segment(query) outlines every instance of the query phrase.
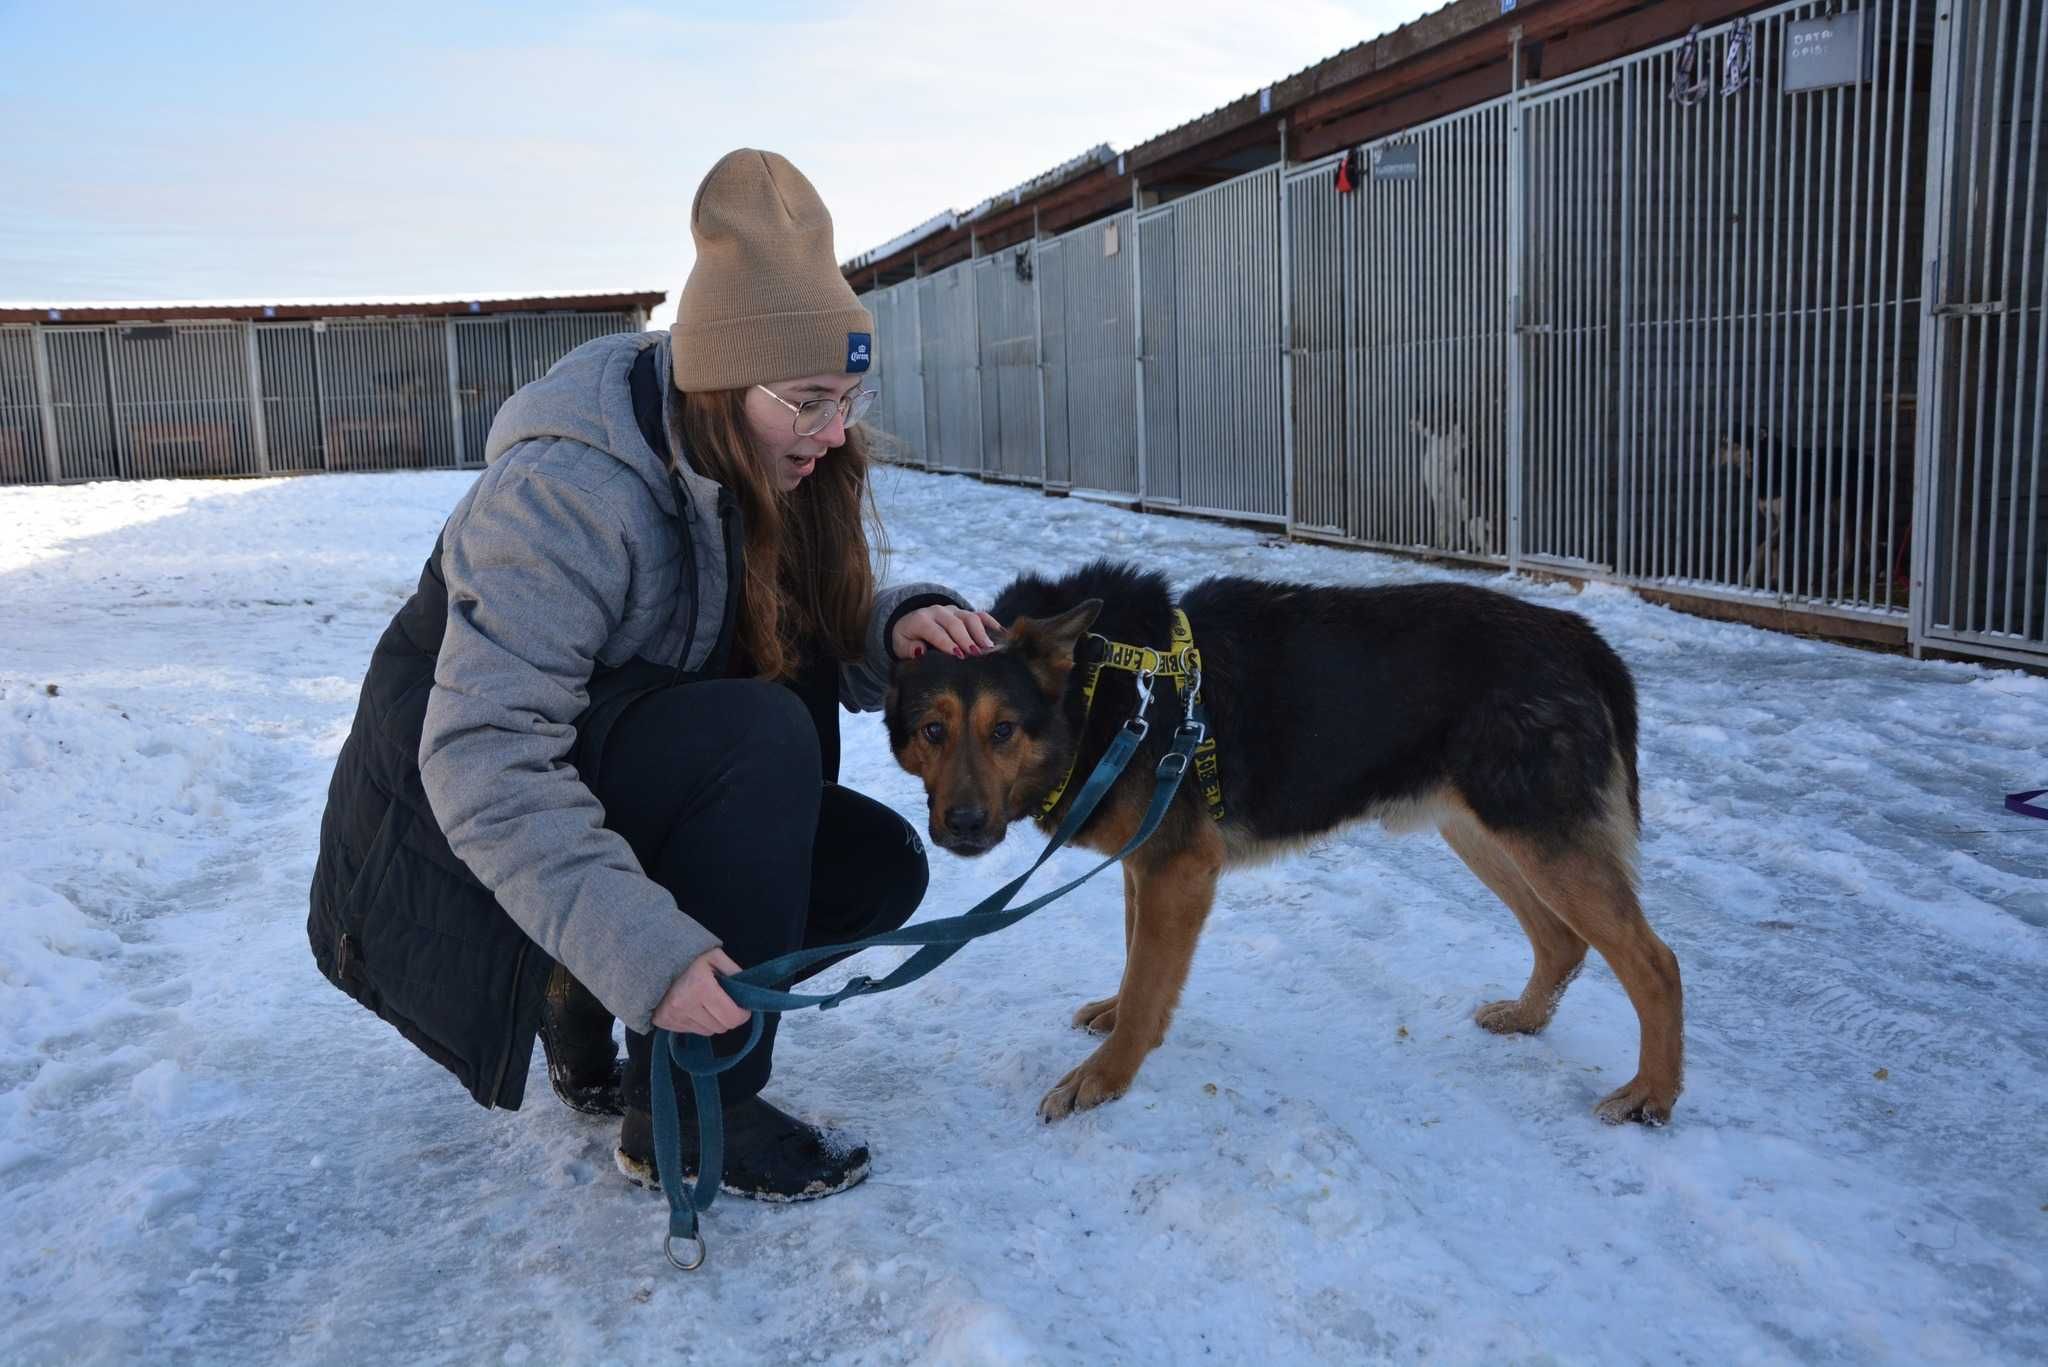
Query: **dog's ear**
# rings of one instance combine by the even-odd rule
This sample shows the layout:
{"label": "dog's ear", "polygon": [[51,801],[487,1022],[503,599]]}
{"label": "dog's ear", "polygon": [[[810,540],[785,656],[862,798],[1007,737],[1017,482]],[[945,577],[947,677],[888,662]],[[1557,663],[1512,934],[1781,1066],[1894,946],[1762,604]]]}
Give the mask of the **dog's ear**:
{"label": "dog's ear", "polygon": [[1046,695],[1055,699],[1062,694],[1075,662],[1075,648],[1098,617],[1103,605],[1101,599],[1090,599],[1060,615],[1048,619],[1019,618],[1009,629],[1006,645],[1024,660]]}

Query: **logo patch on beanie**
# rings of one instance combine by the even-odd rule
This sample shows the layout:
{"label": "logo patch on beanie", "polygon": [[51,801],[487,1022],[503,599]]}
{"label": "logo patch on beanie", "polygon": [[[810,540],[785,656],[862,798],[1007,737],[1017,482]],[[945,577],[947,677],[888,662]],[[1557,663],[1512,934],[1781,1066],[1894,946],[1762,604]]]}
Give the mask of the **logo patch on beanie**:
{"label": "logo patch on beanie", "polygon": [[848,373],[866,372],[869,368],[871,360],[871,334],[860,332],[849,332],[848,337],[848,355],[846,369]]}

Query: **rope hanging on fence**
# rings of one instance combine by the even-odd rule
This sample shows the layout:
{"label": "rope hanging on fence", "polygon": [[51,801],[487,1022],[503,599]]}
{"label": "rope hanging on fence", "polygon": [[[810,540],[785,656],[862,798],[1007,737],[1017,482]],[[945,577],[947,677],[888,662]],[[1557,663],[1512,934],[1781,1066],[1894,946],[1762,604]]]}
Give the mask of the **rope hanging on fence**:
{"label": "rope hanging on fence", "polygon": [[1693,25],[1677,52],[1673,80],[1669,95],[1673,102],[1683,107],[1690,107],[1700,102],[1708,92],[1708,82],[1698,74],[1699,58],[1699,25]]}
{"label": "rope hanging on fence", "polygon": [[1749,84],[1752,69],[1753,47],[1753,29],[1749,19],[1743,16],[1730,30],[1725,58],[1721,93],[1725,98],[1737,94]]}
{"label": "rope hanging on fence", "polygon": [[[1692,107],[1703,101],[1712,92],[1712,81],[1701,70],[1700,26],[1693,25],[1677,51],[1669,99],[1683,107]],[[1720,93],[1723,97],[1733,96],[1747,87],[1751,79],[1754,46],[1752,24],[1744,17],[1730,28],[1722,65]]]}

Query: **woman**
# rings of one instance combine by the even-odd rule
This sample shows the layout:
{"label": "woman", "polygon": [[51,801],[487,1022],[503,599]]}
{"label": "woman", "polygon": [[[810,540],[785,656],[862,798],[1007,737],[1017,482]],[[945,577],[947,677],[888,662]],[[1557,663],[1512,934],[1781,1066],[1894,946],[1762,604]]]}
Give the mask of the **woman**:
{"label": "woman", "polygon": [[[698,255],[670,334],[612,335],[581,347],[507,402],[490,431],[487,468],[450,516],[412,597],[379,641],[329,790],[308,929],[321,972],[457,1075],[482,1105],[518,1107],[536,1033],[545,1041],[555,1090],[579,1109],[624,1114],[618,1160],[630,1179],[654,1184],[647,1081],[653,1028],[709,1035],[720,1053],[738,1047],[746,1020],[717,977],[793,949],[892,929],[908,918],[925,891],[925,855],[913,829],[887,809],[838,785],[837,705],[879,708],[892,656],[990,649],[993,621],[934,584],[875,589],[864,521],[872,515],[861,436],[847,430],[868,404],[872,322],[836,269],[830,217],[810,183],[780,155],[743,149],[720,160],[700,186],[691,215]],[[725,1190],[770,1199],[804,1199],[845,1189],[866,1175],[868,1150],[786,1114],[757,1095],[770,1074],[775,1021],[754,1054],[721,1077],[728,1118]],[[628,1027],[628,1063],[616,1065],[611,1017]]]}

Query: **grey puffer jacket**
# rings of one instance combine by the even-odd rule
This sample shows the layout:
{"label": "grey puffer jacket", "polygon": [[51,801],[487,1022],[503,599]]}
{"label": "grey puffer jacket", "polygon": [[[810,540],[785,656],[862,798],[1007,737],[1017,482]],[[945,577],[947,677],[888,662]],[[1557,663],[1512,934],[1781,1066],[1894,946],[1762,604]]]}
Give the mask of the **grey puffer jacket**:
{"label": "grey puffer jacket", "polygon": [[[642,433],[628,376],[650,348],[669,450],[684,451],[664,332],[603,337],[579,348],[506,402],[489,434],[486,469],[450,515],[416,593],[381,639],[330,788],[308,929],[322,973],[453,1070],[483,1104],[517,1106],[548,961],[562,963],[630,1028],[645,1032],[666,989],[693,960],[718,942],[645,873],[569,760],[594,679],[630,665],[701,671],[724,635],[729,602],[728,493],[681,462],[675,477]],[[879,709],[886,694],[891,616],[913,600],[963,602],[939,585],[908,583],[878,593],[863,661],[840,668],[840,701],[853,710]]]}
{"label": "grey puffer jacket", "polygon": [[[679,462],[675,481],[637,425],[626,374],[644,347],[656,347],[655,375],[669,376],[669,336],[662,332],[608,336],[583,345],[507,402],[489,431],[485,473],[452,512],[442,536],[449,611],[418,753],[425,791],[451,847],[533,940],[631,1028],[643,1031],[672,980],[718,939],[678,910],[671,894],[645,876],[623,838],[601,825],[601,807],[566,761],[592,670],[639,659],[696,670],[713,648],[727,601],[727,553],[718,513],[720,486]],[[951,593],[936,584],[908,584],[878,593],[864,661],[842,668],[841,701],[854,710],[877,710],[886,695],[890,650],[882,634],[897,604],[913,596]],[[664,382],[669,449],[683,451],[677,391]],[[685,563],[678,513],[686,523],[691,559]]]}

